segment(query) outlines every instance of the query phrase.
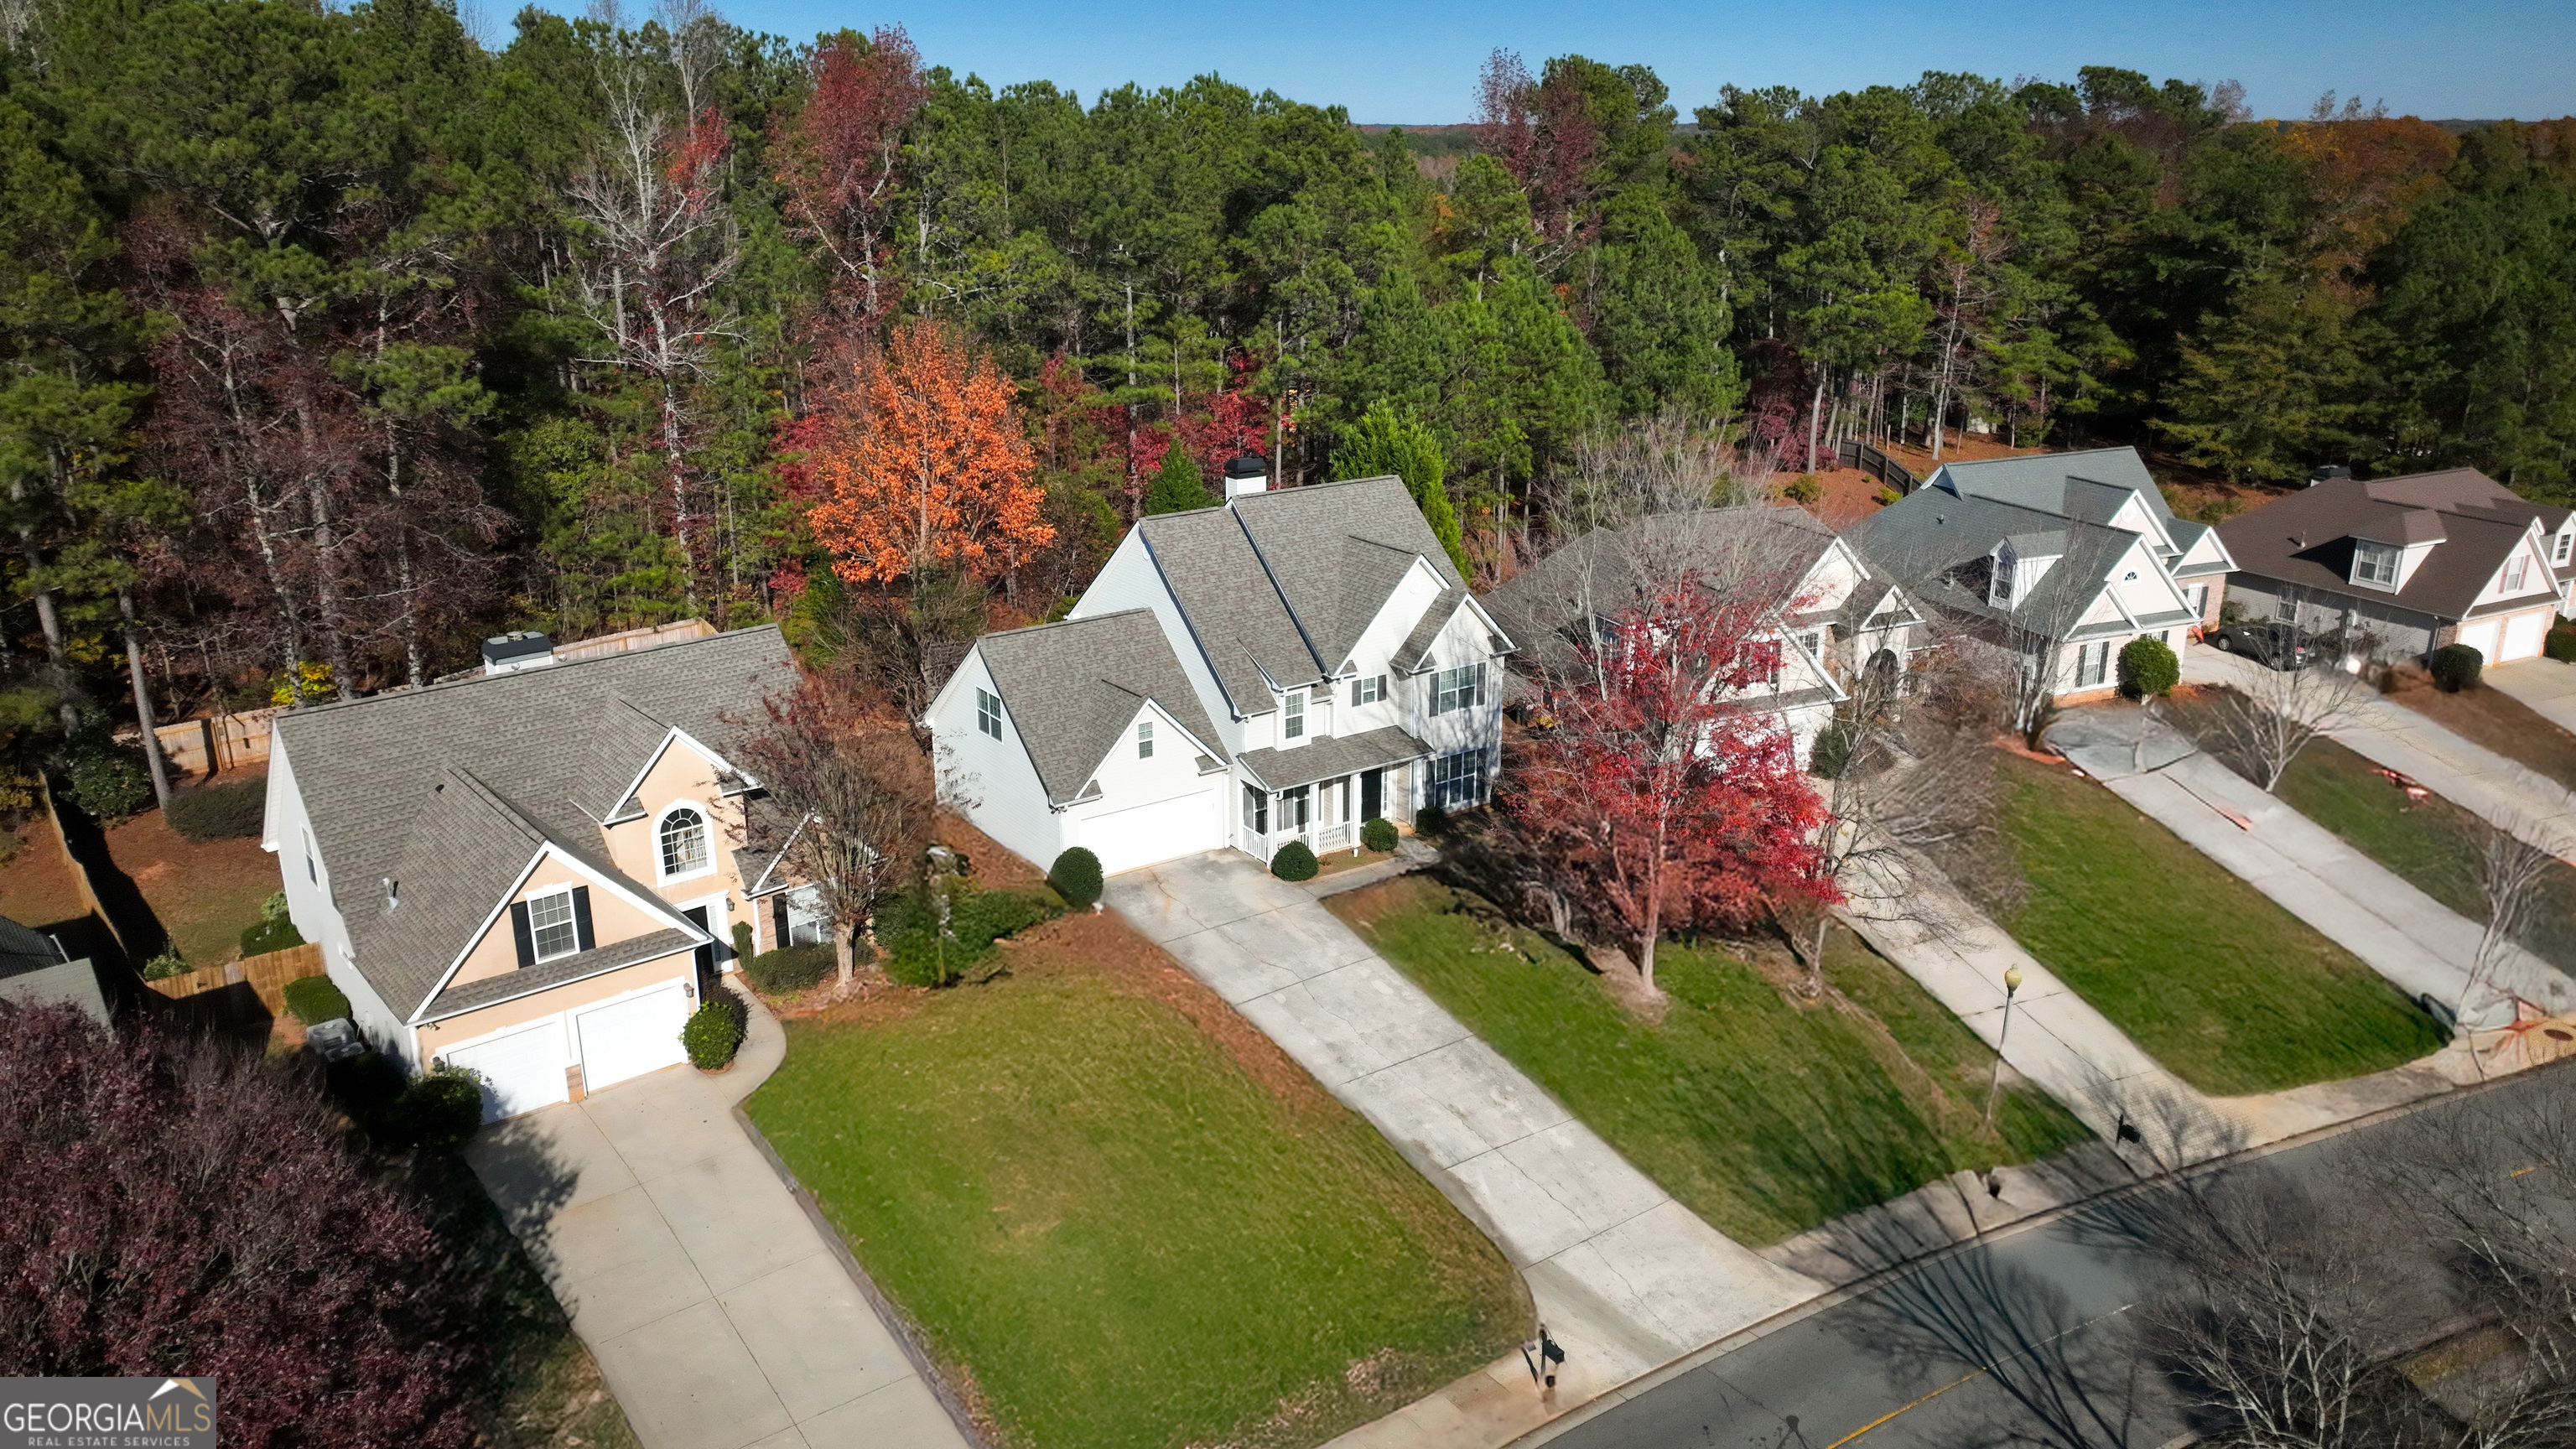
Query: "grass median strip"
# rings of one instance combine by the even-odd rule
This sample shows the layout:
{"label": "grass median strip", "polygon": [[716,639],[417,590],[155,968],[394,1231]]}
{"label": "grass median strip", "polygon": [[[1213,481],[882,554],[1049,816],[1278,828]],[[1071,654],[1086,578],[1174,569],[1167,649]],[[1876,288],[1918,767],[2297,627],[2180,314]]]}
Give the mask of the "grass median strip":
{"label": "grass median strip", "polygon": [[1009,952],[1009,974],[983,985],[893,997],[790,1023],[787,1061],[747,1107],[880,1285],[970,1382],[1008,1445],[1308,1446],[1381,1415],[1507,1353],[1529,1327],[1526,1293],[1502,1256],[1367,1125],[1113,916],[1077,916],[1043,926]]}
{"label": "grass median strip", "polygon": [[1951,1171],[2027,1160],[2084,1139],[2084,1128],[2035,1089],[2009,1088],[1998,1114],[1999,1138],[1979,1131],[1991,1053],[1911,980],[1839,929],[1828,952],[1827,997],[1811,1005],[1791,1001],[1788,973],[1769,975],[1709,944],[1670,944],[1658,951],[1658,980],[1671,1000],[1661,1022],[1649,1022],[1605,992],[1586,967],[1536,933],[1508,926],[1482,899],[1418,876],[1331,898],[1327,903],[1388,959],[1687,1207],[1740,1242],[1768,1243],[1907,1191]]}
{"label": "grass median strip", "polygon": [[2359,961],[2099,784],[2062,767],[2008,755],[1997,764],[2006,788],[2002,828],[2028,893],[2002,920],[2021,944],[2160,1062],[2206,1093],[2235,1096],[2358,1076],[2403,1064],[2438,1048],[2443,1038],[2431,1018]]}

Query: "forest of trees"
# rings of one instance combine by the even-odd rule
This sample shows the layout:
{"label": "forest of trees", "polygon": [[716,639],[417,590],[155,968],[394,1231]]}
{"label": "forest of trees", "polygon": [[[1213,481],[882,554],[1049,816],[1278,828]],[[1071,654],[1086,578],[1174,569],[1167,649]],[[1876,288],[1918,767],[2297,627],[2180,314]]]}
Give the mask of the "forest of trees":
{"label": "forest of trees", "polygon": [[[1355,459],[1420,456],[1444,481],[1458,554],[1490,578],[1546,533],[1549,487],[1586,439],[1637,418],[1701,429],[1795,471],[1834,438],[1895,435],[1937,447],[1971,424],[2024,445],[2132,441],[2207,475],[2279,483],[2330,461],[2377,473],[2474,464],[2538,498],[2576,501],[2576,122],[2446,129],[2324,101],[2307,122],[2253,122],[2234,90],[2090,67],[2066,85],[1945,74],[1833,96],[1730,87],[1684,115],[1647,66],[1495,55],[1474,95],[1474,152],[1421,165],[1399,131],[1364,135],[1342,114],[1220,81],[1078,98],[1041,81],[1000,89],[929,63],[895,27],[795,43],[738,30],[694,0],[638,17],[523,12],[506,49],[485,50],[441,0],[12,0],[0,5],[0,467],[14,540],[5,718],[21,760],[121,716],[146,682],[165,712],[361,693],[469,667],[481,635],[533,627],[571,637],[694,615],[730,628],[773,617],[820,650],[909,650],[894,693],[939,640],[1046,614],[1084,583],[1137,511],[1189,504],[1243,450],[1306,482]],[[961,470],[940,490],[883,487],[886,459],[915,443]]]}

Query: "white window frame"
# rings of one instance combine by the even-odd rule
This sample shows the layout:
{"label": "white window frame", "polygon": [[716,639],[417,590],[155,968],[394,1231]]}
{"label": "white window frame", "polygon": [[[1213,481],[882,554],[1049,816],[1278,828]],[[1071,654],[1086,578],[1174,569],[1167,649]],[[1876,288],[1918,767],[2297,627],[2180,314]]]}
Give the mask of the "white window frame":
{"label": "white window frame", "polygon": [[2079,643],[2075,687],[2081,689],[2101,686],[2109,681],[2110,641],[2105,640],[2094,643]]}
{"label": "white window frame", "polygon": [[2525,587],[2528,575],[2528,556],[2518,551],[2505,564],[2503,578],[2503,589],[2508,592],[2519,591]]}
{"label": "white window frame", "polygon": [[[694,801],[678,800],[666,806],[653,817],[650,840],[657,885],[695,879],[714,873],[717,867],[712,812]],[[667,869],[663,840],[664,827],[672,816],[686,810],[698,818],[704,860],[698,867],[674,873]]]}
{"label": "white window frame", "polygon": [[1143,720],[1137,723],[1136,730],[1137,758],[1142,759],[1150,759],[1154,757],[1155,746],[1153,721]]}
{"label": "white window frame", "polygon": [[[573,886],[566,884],[549,888],[526,897],[523,903],[527,907],[532,962],[541,963],[578,954],[580,948],[578,923],[573,900]],[[538,913],[541,907],[552,909],[558,905],[563,913],[560,923],[539,924]],[[548,950],[544,944],[545,931],[562,930],[566,944],[561,949]]]}
{"label": "white window frame", "polygon": [[1303,739],[1306,732],[1306,692],[1302,689],[1288,691],[1283,697],[1283,713],[1282,728],[1283,738],[1289,740]]}
{"label": "white window frame", "polygon": [[2396,591],[2401,570],[2403,550],[2398,546],[2364,540],[2356,540],[2351,583]]}
{"label": "white window frame", "polygon": [[1426,803],[1442,809],[1465,808],[1486,803],[1486,750],[1480,747],[1435,757],[1426,776]]}
{"label": "white window frame", "polygon": [[1002,717],[1001,703],[998,696],[978,686],[974,691],[976,707],[976,726],[979,732],[997,741],[1003,738],[1001,725]]}
{"label": "white window frame", "polygon": [[1435,716],[1476,707],[1483,703],[1482,674],[1484,666],[1479,662],[1436,671],[1432,677],[1432,705],[1429,712]]}
{"label": "white window frame", "polygon": [[2576,553],[2576,531],[2563,530],[2554,537],[2553,560],[2554,564],[2563,566],[2571,561],[2571,553]]}
{"label": "white window frame", "polygon": [[1999,551],[1991,556],[1989,606],[2010,608],[2014,598],[2014,576],[2017,565],[2016,557],[2009,551]]}
{"label": "white window frame", "polygon": [[1356,707],[1377,703],[1385,698],[1386,677],[1382,674],[1354,678],[1351,688],[1351,704]]}

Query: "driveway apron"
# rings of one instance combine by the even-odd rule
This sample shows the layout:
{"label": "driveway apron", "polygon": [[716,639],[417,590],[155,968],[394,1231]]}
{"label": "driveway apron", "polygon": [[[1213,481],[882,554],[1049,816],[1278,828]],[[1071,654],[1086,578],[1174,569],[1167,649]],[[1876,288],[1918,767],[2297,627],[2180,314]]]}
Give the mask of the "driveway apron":
{"label": "driveway apron", "polygon": [[1275,879],[1247,857],[1225,850],[1124,874],[1108,882],[1107,902],[1232,1004],[1329,1090],[1368,1120],[1498,1246],[1522,1272],[1549,1333],[1568,1348],[1566,1398],[1573,1403],[1815,1296],[1823,1285],[1770,1263],[1695,1217],[1377,954],[1305,889]]}

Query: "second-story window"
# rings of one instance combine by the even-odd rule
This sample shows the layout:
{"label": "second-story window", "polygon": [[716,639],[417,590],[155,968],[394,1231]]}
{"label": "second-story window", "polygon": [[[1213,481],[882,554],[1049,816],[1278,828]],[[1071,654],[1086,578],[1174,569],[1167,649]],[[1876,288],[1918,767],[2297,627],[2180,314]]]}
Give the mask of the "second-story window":
{"label": "second-story window", "polygon": [[1482,704],[1483,663],[1437,671],[1433,678],[1432,714],[1437,715]]}
{"label": "second-story window", "polygon": [[1002,737],[1000,700],[996,696],[978,687],[975,692],[976,704],[976,723],[979,731],[998,741]]}
{"label": "second-story window", "polygon": [[661,872],[666,877],[685,875],[706,868],[709,859],[707,833],[704,817],[694,809],[683,808],[673,811],[663,819],[658,831]]}
{"label": "second-story window", "polygon": [[528,914],[531,938],[536,960],[543,961],[574,953],[578,948],[578,932],[571,889],[565,888],[528,898]]}
{"label": "second-story window", "polygon": [[2553,559],[2556,564],[2565,565],[2571,561],[2571,551],[2576,551],[2576,532],[2563,531],[2555,538]]}
{"label": "second-story window", "polygon": [[1386,675],[1377,675],[1352,680],[1350,687],[1350,702],[1354,707],[1379,702],[1386,696]]}
{"label": "second-story window", "polygon": [[1303,689],[1289,692],[1285,697],[1283,731],[1284,739],[1301,739],[1305,733],[1306,693]]}
{"label": "second-story window", "polygon": [[2359,541],[2355,546],[2352,578],[2354,582],[2393,588],[2397,585],[2400,550],[2393,546]]}
{"label": "second-story window", "polygon": [[1137,757],[1141,759],[1149,759],[1154,757],[1154,724],[1150,721],[1140,721],[1136,727]]}
{"label": "second-story window", "polygon": [[2523,589],[2527,575],[2528,555],[2519,552],[2506,563],[2503,588],[2508,592]]}

